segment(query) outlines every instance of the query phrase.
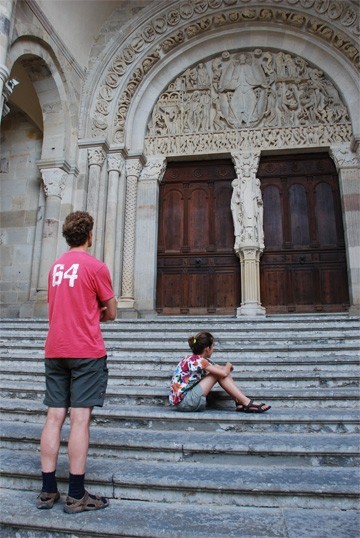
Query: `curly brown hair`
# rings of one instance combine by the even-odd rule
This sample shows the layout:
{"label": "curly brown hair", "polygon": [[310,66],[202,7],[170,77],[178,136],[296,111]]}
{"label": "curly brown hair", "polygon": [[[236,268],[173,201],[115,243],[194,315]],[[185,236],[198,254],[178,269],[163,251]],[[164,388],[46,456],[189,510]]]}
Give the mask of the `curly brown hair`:
{"label": "curly brown hair", "polygon": [[214,342],[214,338],[212,334],[208,332],[203,331],[198,333],[194,336],[190,336],[188,339],[189,346],[194,354],[198,355],[202,354],[207,347],[211,347]]}
{"label": "curly brown hair", "polygon": [[93,228],[94,222],[93,218],[89,213],[81,211],[77,211],[69,214],[65,219],[62,230],[62,234],[65,239],[67,243],[70,247],[77,247],[85,244],[88,238],[89,234]]}

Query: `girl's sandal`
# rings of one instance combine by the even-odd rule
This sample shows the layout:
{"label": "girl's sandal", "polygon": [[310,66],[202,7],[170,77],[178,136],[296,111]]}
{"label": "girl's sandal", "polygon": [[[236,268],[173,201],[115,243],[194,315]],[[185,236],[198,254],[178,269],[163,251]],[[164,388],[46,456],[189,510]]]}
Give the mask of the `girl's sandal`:
{"label": "girl's sandal", "polygon": [[101,509],[105,508],[110,504],[107,498],[94,495],[90,494],[85,490],[84,498],[78,499],[67,496],[66,503],[64,506],[64,512],[69,513],[78,513],[84,511],[92,511]]}
{"label": "girl's sandal", "polygon": [[267,411],[272,407],[263,403],[258,404],[251,400],[250,401],[247,405],[239,404],[241,405],[236,405],[236,411],[240,412],[251,413],[262,413]]}

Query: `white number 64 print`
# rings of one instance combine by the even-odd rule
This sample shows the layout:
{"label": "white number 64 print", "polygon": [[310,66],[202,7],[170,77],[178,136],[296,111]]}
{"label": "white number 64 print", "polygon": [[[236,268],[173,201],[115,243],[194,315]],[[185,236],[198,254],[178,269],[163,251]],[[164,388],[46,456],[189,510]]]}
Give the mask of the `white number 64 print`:
{"label": "white number 64 print", "polygon": [[77,272],[80,264],[74,264],[68,269],[64,272],[64,264],[56,264],[54,267],[52,277],[52,286],[54,287],[60,285],[63,279],[69,279],[69,287],[74,287],[75,281],[78,277]]}

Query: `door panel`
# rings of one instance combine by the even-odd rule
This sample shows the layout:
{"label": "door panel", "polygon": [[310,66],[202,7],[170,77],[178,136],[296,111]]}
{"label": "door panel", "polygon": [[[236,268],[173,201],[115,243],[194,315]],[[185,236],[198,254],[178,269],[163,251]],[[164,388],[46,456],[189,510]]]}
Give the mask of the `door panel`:
{"label": "door panel", "polygon": [[269,312],[279,313],[286,312],[341,311],[348,310],[349,302],[346,261],[338,180],[334,163],[327,154],[323,153],[297,155],[269,156],[261,158],[258,174],[261,184],[264,207],[264,225],[265,249],[260,264],[261,303]]}
{"label": "door panel", "polygon": [[157,297],[157,312],[164,314],[234,314],[235,310],[240,304],[240,262],[233,252],[234,234],[230,205],[232,190],[231,182],[236,177],[232,162],[224,159],[215,161],[169,163],[160,189]]}

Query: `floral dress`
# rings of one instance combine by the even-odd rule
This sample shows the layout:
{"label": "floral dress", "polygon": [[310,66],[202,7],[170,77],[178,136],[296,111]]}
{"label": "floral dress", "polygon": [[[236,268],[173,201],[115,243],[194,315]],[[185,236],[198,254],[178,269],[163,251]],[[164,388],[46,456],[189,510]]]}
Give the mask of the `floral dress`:
{"label": "floral dress", "polygon": [[198,355],[188,355],[181,360],[177,366],[171,381],[171,390],[169,396],[169,401],[171,405],[178,405],[184,398],[187,392],[203,379],[207,374],[205,368],[214,363]]}

